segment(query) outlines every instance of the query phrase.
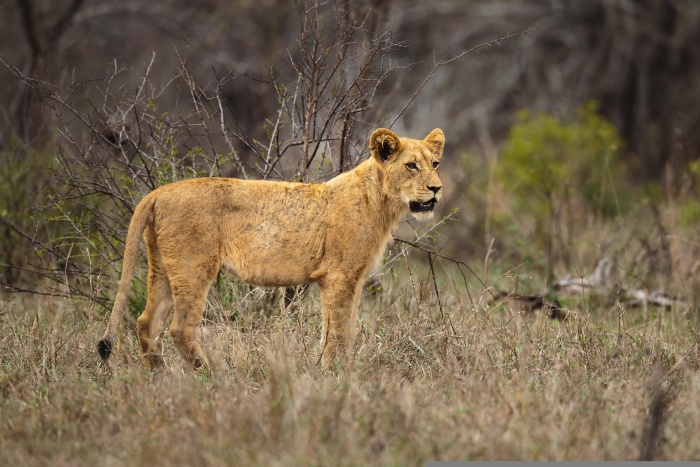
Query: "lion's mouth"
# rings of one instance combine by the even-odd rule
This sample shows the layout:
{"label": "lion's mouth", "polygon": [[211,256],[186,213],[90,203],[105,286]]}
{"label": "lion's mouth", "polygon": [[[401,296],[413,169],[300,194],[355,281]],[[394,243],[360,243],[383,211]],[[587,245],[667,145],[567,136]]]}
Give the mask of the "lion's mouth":
{"label": "lion's mouth", "polygon": [[436,198],[432,198],[432,199],[424,202],[414,201],[409,202],[409,208],[411,212],[416,213],[422,212],[433,211],[435,205],[437,201]]}

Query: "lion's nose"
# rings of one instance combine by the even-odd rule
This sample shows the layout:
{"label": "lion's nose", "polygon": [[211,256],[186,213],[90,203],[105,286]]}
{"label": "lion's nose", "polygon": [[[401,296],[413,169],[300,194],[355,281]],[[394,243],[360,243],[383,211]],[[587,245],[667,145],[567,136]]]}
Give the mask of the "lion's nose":
{"label": "lion's nose", "polygon": [[435,194],[437,194],[440,190],[443,187],[441,186],[428,186],[428,189],[434,193]]}

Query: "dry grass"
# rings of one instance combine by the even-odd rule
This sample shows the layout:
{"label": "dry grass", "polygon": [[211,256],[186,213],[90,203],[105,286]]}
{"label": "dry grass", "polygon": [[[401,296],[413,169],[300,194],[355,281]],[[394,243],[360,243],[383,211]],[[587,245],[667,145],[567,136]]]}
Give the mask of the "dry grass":
{"label": "dry grass", "polygon": [[506,459],[595,460],[654,458],[685,461],[700,458],[700,411],[699,340],[686,311],[630,310],[604,313],[584,309],[586,301],[563,322],[546,320],[542,315],[519,315],[506,306],[458,304],[463,297],[442,296],[443,312],[431,294],[403,282],[363,301],[362,327],[351,369],[339,375],[323,374],[318,366],[319,312],[314,289],[290,314],[241,313],[235,321],[225,319],[219,302],[212,302],[202,337],[216,371],[211,375],[184,372],[168,336],[165,343],[168,371],[154,375],[142,369],[131,324],[123,329],[121,342],[108,367],[100,362],[94,347],[104,327],[104,317],[84,304],[46,300],[13,299],[0,316],[0,465],[90,464],[295,465],[421,465],[427,460]]}

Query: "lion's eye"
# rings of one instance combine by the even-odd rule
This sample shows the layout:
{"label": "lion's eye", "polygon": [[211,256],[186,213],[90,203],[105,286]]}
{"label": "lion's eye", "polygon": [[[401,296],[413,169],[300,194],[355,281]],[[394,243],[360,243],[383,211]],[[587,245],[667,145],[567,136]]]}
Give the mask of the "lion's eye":
{"label": "lion's eye", "polygon": [[411,170],[417,170],[418,167],[417,166],[414,162],[410,162],[406,164],[406,167]]}
{"label": "lion's eye", "polygon": [[439,162],[435,161],[432,164],[433,168],[438,168],[439,166]]}

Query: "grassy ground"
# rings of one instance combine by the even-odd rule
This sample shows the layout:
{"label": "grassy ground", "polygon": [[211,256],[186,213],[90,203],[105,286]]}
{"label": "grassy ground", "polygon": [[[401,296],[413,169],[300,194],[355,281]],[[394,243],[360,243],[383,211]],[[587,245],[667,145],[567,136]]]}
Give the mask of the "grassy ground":
{"label": "grassy ground", "polygon": [[165,340],[167,371],[154,375],[142,369],[131,321],[122,328],[120,345],[108,366],[100,362],[94,347],[104,328],[104,314],[85,303],[4,296],[0,322],[0,465],[139,465],[143,464],[236,465],[422,465],[426,460],[509,459],[566,460],[634,460],[642,457],[681,461],[700,458],[700,349],[700,342],[689,310],[626,309],[618,304],[591,306],[592,300],[571,300],[567,321],[548,320],[543,313],[522,314],[514,306],[489,303],[486,293],[472,298],[443,291],[439,305],[425,278],[421,281],[400,280],[363,299],[360,332],[351,369],[338,375],[324,374],[317,363],[320,326],[316,289],[312,288],[289,313],[280,313],[274,303],[256,311],[267,298],[249,294],[231,301],[245,302],[246,312],[230,313],[235,303],[212,299],[201,338],[216,371],[210,375],[185,372],[168,336]]}

